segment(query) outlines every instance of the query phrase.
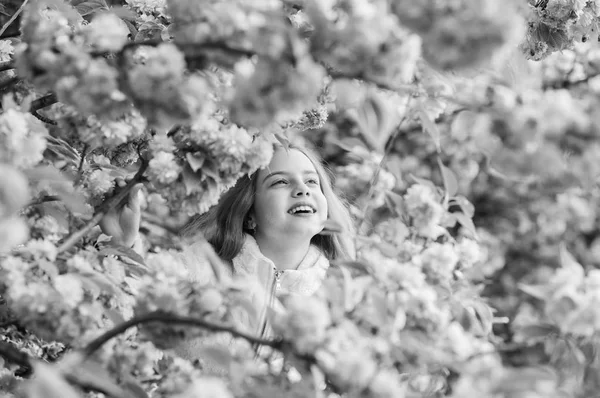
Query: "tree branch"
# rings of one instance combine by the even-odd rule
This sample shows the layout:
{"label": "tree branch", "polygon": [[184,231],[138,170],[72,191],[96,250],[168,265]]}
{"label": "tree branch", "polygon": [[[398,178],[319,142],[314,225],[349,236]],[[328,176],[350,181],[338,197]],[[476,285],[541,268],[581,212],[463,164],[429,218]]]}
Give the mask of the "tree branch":
{"label": "tree branch", "polygon": [[14,60],[8,60],[10,61],[0,62],[0,72],[1,72],[13,69],[15,68],[15,64]]}
{"label": "tree branch", "polygon": [[53,104],[58,102],[58,99],[55,93],[51,93],[32,101],[32,102],[30,106],[30,111],[31,113],[36,112],[36,111],[49,106]]}
{"label": "tree branch", "polygon": [[148,166],[148,162],[142,159],[142,164],[134,177],[127,184],[124,188],[103,203],[98,209],[90,221],[85,224],[84,227],[69,236],[65,240],[57,249],[57,253],[61,253],[69,249],[74,245],[93,228],[100,222],[106,213],[120,204],[128,196],[130,191],[137,183],[142,181],[143,174]]}
{"label": "tree branch", "polygon": [[88,344],[83,350],[83,355],[87,358],[97,351],[100,347],[111,339],[123,333],[128,329],[137,325],[155,322],[193,326],[198,327],[215,332],[226,332],[235,337],[244,339],[253,344],[268,346],[281,351],[282,345],[281,340],[272,340],[262,339],[237,330],[232,327],[225,325],[208,322],[199,318],[183,317],[159,311],[150,313],[135,317],[109,330]]}
{"label": "tree branch", "polygon": [[0,37],[16,19],[23,10],[28,2],[28,0],[24,0],[20,7],[4,25],[0,30]]}

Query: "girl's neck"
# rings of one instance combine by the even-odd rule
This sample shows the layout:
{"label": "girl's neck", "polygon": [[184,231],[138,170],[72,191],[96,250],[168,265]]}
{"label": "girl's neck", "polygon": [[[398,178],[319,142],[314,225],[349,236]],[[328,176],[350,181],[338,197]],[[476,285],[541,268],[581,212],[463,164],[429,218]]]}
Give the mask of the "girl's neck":
{"label": "girl's neck", "polygon": [[272,240],[257,234],[255,237],[257,243],[262,254],[273,262],[278,270],[283,270],[296,269],[305,257],[308,252],[310,245],[310,240],[303,242],[294,241],[285,243],[285,242]]}

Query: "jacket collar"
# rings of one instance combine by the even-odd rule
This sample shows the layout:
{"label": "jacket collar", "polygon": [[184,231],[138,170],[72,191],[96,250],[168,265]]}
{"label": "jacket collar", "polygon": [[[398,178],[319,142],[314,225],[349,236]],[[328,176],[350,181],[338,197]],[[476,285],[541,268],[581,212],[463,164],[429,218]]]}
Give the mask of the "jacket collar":
{"label": "jacket collar", "polygon": [[[263,267],[268,267],[271,269],[276,269],[274,263],[262,253],[255,239],[250,235],[246,233],[244,244],[239,254],[233,260],[233,270],[234,274],[254,274]],[[327,259],[316,246],[311,245],[307,254],[296,269],[285,270],[285,272],[294,272],[311,269],[316,267],[326,270],[329,266],[329,262]]]}

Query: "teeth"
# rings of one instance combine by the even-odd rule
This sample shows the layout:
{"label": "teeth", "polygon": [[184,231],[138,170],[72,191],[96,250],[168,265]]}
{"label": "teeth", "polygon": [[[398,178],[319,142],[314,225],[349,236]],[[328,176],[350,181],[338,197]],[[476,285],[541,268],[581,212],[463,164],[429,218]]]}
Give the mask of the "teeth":
{"label": "teeth", "polygon": [[304,205],[302,205],[293,208],[289,210],[289,213],[294,214],[301,211],[305,211],[307,212],[314,213],[315,211],[312,207]]}

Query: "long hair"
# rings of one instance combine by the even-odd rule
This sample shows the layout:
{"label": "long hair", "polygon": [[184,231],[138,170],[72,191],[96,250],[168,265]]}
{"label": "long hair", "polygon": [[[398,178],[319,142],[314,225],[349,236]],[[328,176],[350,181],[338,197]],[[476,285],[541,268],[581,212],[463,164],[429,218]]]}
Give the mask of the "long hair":
{"label": "long hair", "polygon": [[[238,255],[243,246],[246,233],[252,234],[245,226],[254,204],[258,170],[251,175],[240,178],[234,186],[223,194],[218,203],[205,213],[194,217],[183,227],[181,234],[185,237],[190,238],[201,232],[223,260],[230,262]],[[318,247],[329,260],[354,258],[353,223],[346,204],[333,190],[330,172],[316,153],[306,148],[290,144],[288,149],[295,149],[304,154],[313,164],[321,182],[320,186],[328,205],[328,219],[338,225],[343,230],[339,233],[329,233],[325,230],[312,238],[311,243]],[[282,149],[282,145],[276,144],[276,149]]]}

